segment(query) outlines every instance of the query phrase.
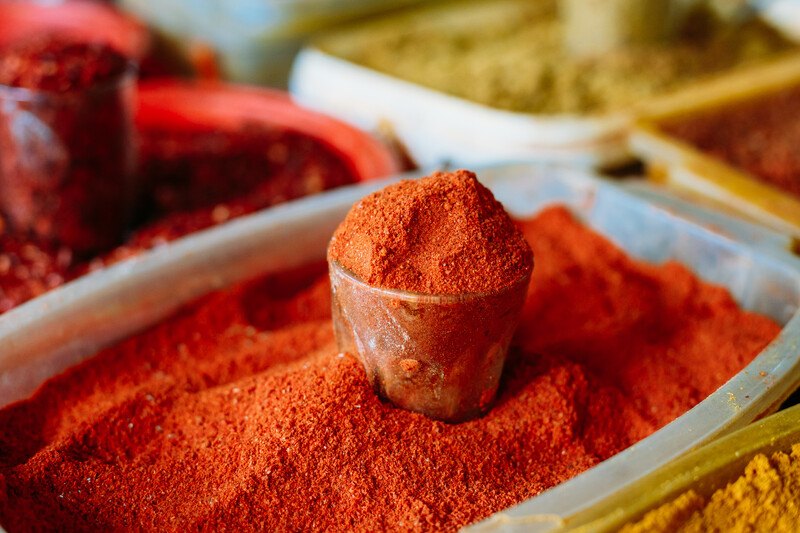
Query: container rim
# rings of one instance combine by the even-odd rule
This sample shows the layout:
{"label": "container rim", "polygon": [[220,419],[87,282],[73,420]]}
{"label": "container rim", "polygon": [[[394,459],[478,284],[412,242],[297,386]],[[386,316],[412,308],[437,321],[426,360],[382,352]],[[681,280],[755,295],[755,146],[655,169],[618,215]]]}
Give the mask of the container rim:
{"label": "container rim", "polygon": [[524,288],[527,292],[527,287],[532,277],[533,268],[510,284],[493,291],[479,292],[467,292],[455,294],[444,293],[438,294],[424,293],[384,287],[373,286],[362,280],[354,273],[334,259],[327,259],[331,273],[335,273],[366,291],[381,294],[387,297],[418,303],[439,304],[451,304],[462,303],[492,297],[500,296]]}

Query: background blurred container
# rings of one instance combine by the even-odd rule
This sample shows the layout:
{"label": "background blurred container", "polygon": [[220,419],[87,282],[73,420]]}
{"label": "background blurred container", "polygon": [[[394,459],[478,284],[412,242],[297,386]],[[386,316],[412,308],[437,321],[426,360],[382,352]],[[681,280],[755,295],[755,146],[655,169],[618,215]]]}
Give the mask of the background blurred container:
{"label": "background blurred container", "polygon": [[125,16],[108,4],[90,0],[80,0],[37,2],[22,0],[5,0],[0,3],[0,47],[38,35],[54,32],[82,41],[106,43],[138,63],[151,51],[151,37],[147,28],[135,18]]}
{"label": "background blurred container", "polygon": [[725,207],[729,210],[800,238],[800,198],[702,151],[688,142],[674,136],[665,131],[667,125],[696,120],[735,108],[741,104],[755,102],[792,87],[800,87],[800,56],[791,59],[738,74],[718,83],[705,85],[659,108],[654,108],[637,126],[631,137],[631,149],[647,163],[649,177],[654,181],[664,183],[675,190],[685,192],[698,199]]}
{"label": "background blurred container", "polygon": [[289,88],[301,102],[367,129],[383,131],[397,138],[419,165],[425,167],[448,163],[463,166],[506,160],[560,161],[583,166],[607,167],[626,162],[632,157],[625,144],[630,125],[653,101],[748,64],[774,57],[791,46],[772,29],[753,20],[732,33],[709,14],[696,16],[702,31],[695,31],[693,14],[681,26],[690,36],[668,46],[632,48],[590,60],[572,58],[563,50],[562,27],[553,1],[532,2],[475,0],[415,8],[358,26],[354,25],[322,35],[300,53],[295,63]]}
{"label": "background blurred container", "polygon": [[279,86],[284,86],[292,60],[304,39],[314,32],[339,22],[413,3],[420,0],[164,0],[157,2],[149,0],[120,0],[120,6],[144,19],[168,40],[183,44],[202,43],[209,46],[215,51],[222,76],[230,80]]}
{"label": "background blurred container", "polygon": [[761,7],[764,18],[782,30],[786,35],[790,36],[796,40],[800,40],[800,0],[754,0],[754,4]]}

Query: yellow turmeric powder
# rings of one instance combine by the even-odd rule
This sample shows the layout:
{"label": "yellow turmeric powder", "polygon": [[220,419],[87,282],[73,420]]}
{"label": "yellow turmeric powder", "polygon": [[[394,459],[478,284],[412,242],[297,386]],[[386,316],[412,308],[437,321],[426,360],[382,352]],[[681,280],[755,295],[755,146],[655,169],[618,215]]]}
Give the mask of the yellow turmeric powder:
{"label": "yellow turmeric powder", "polygon": [[790,453],[776,452],[770,458],[760,453],[748,463],[742,476],[712,494],[710,498],[705,498],[690,490],[672,501],[646,514],[639,522],[622,527],[621,533],[665,532],[683,532],[688,533],[712,531],[741,532],[767,531],[771,533],[794,533],[800,531],[800,444],[794,444]]}

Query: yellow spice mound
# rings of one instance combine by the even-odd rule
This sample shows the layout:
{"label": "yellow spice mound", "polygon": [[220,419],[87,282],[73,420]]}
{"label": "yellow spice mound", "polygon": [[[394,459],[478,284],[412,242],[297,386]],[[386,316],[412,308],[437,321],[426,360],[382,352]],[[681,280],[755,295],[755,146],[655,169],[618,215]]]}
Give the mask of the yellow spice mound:
{"label": "yellow spice mound", "polygon": [[705,498],[690,490],[672,501],[648,513],[637,523],[629,524],[622,528],[622,533],[659,532],[705,532],[709,531],[746,532],[794,533],[800,530],[800,444],[794,444],[790,453],[776,452],[771,457],[761,454],[754,457],[746,467],[743,475],[733,482],[713,493],[710,498]]}

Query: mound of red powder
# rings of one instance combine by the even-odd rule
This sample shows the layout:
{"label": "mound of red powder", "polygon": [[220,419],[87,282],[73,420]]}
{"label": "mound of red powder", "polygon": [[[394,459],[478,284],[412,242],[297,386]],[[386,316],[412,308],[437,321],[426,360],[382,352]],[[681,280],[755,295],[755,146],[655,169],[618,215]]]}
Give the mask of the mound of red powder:
{"label": "mound of red powder", "polygon": [[529,274],[534,265],[530,248],[502,206],[487,188],[479,183],[474,173],[464,170],[450,173],[438,172],[426,178],[402,181],[370,195],[355,204],[335,233],[329,247],[328,256],[370,285],[431,294],[450,294],[491,292],[511,286]]}
{"label": "mound of red powder", "polygon": [[558,484],[618,452],[682,414],[744,367],[780,330],[770,319],[740,310],[726,290],[704,283],[677,263],[654,266],[635,261],[572,218],[563,208],[551,208],[521,226],[538,259],[525,311],[494,408],[482,418],[455,425],[438,422],[380,401],[369,386],[360,363],[337,355],[329,318],[329,286],[322,268],[271,276],[209,295],[156,326],[117,345],[44,385],[34,398],[0,411],[0,523],[11,532],[31,529],[106,530],[419,530],[452,531]]}

